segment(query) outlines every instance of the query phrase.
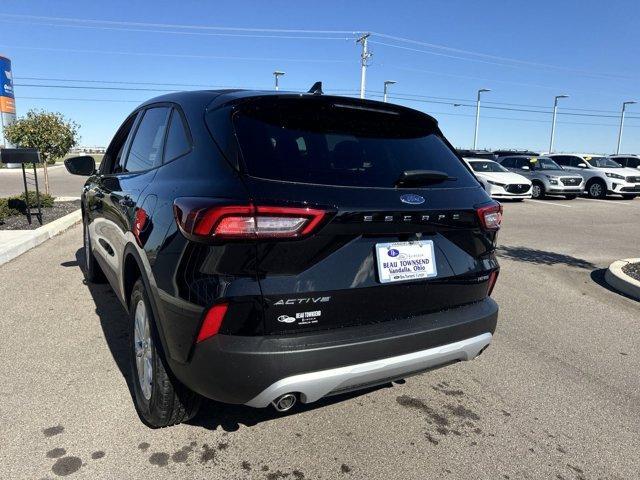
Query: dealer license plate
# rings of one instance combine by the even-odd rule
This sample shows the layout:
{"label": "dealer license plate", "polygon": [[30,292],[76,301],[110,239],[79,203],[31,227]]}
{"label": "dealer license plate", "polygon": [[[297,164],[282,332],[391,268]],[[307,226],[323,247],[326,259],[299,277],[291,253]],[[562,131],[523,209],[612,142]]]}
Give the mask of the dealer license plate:
{"label": "dealer license plate", "polygon": [[415,280],[437,276],[433,241],[429,240],[421,240],[419,241],[384,243],[376,244],[376,251],[378,270],[378,278],[381,283],[386,283]]}

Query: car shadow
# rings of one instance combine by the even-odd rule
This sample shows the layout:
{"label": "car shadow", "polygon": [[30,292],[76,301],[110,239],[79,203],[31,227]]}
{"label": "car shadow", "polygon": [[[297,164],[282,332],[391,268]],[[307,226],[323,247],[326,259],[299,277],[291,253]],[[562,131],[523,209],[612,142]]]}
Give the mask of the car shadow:
{"label": "car shadow", "polygon": [[543,265],[554,265],[558,264],[591,270],[597,268],[594,264],[586,260],[580,259],[569,255],[525,247],[514,247],[501,245],[497,247],[497,253],[499,257],[506,258],[512,260],[534,264]]}
{"label": "car shadow", "polygon": [[[187,424],[211,430],[221,429],[227,432],[237,431],[241,425],[250,427],[286,416],[300,414],[333,404],[352,399],[383,388],[391,388],[393,384],[387,384],[324,398],[311,404],[297,404],[287,413],[279,413],[271,408],[258,409],[241,405],[224,404],[204,398],[198,415]],[[129,316],[108,283],[100,284],[85,281],[87,287],[95,305],[95,311],[99,318],[105,341],[116,364],[127,385],[134,409],[134,401],[133,380],[130,369],[129,330]],[[60,265],[67,267],[78,266],[84,273],[85,265],[83,249],[79,249],[76,253],[76,262],[67,261]],[[405,380],[401,380],[393,383],[403,384]]]}

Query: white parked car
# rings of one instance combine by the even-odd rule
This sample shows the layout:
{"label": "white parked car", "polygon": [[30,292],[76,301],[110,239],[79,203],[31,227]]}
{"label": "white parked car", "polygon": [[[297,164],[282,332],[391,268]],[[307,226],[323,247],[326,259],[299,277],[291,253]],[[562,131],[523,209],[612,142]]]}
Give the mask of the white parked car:
{"label": "white parked car", "polygon": [[604,198],[608,194],[617,194],[626,199],[633,199],[640,194],[640,174],[637,169],[626,168],[609,157],[580,154],[549,154],[551,158],[566,169],[579,173],[586,181],[585,190],[590,198]]}
{"label": "white parked car", "polygon": [[521,200],[527,198],[531,198],[531,192],[532,182],[524,176],[511,172],[496,162],[491,160],[471,158],[465,158],[465,160],[492,198]]}

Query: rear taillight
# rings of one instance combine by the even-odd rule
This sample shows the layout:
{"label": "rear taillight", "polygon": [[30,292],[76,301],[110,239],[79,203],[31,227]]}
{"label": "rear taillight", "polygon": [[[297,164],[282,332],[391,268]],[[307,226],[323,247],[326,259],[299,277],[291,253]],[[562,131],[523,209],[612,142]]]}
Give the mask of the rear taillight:
{"label": "rear taillight", "polygon": [[502,205],[498,203],[493,203],[493,204],[486,206],[478,208],[476,210],[480,223],[483,229],[490,230],[499,230],[500,226],[501,226],[503,209]]}
{"label": "rear taillight", "polygon": [[494,288],[498,277],[499,271],[500,270],[493,270],[489,275],[488,281],[488,285],[487,296],[491,296],[492,292]]}
{"label": "rear taillight", "polygon": [[206,313],[197,338],[196,343],[198,343],[217,334],[222,324],[228,308],[228,304],[224,303],[215,305],[211,308]]}
{"label": "rear taillight", "polygon": [[174,215],[180,228],[186,236],[200,238],[240,239],[259,238],[297,238],[305,236],[313,232],[325,217],[326,211],[304,207],[287,207],[246,205],[234,206],[207,205],[204,200],[189,198],[181,198],[174,201]]}

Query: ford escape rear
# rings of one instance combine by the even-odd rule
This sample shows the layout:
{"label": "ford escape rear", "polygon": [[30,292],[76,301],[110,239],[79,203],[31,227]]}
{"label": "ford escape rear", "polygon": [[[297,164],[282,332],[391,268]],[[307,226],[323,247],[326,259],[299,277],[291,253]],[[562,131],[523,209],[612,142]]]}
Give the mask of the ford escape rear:
{"label": "ford escape rear", "polygon": [[494,250],[502,212],[502,206],[491,200],[441,133],[434,118],[410,109],[377,102],[319,95],[242,91],[204,91],[172,94],[153,99],[139,107],[121,126],[96,173],[91,158],[79,157],[66,161],[70,172],[90,175],[81,194],[88,279],[106,278],[131,316],[131,367],[135,402],[141,418],[151,427],[167,426],[194,416],[201,396],[224,402],[288,410],[296,401],[311,402],[328,395],[380,384],[462,360],[471,360],[488,347],[495,329],[498,307],[489,296],[499,272]]}

